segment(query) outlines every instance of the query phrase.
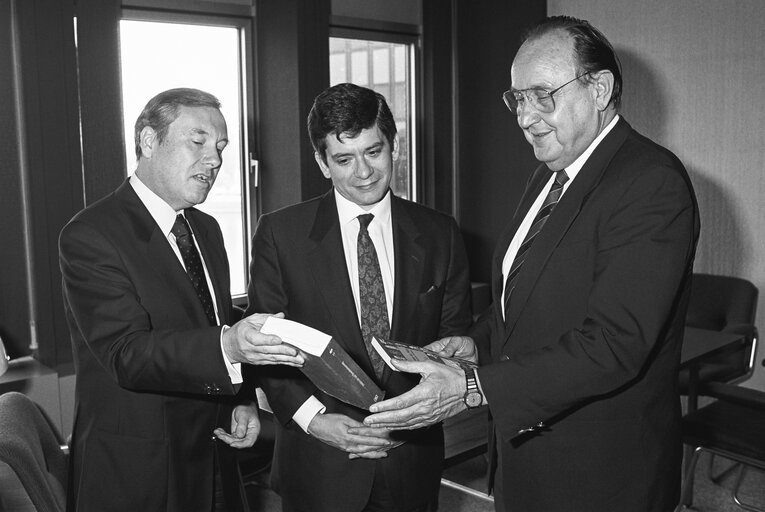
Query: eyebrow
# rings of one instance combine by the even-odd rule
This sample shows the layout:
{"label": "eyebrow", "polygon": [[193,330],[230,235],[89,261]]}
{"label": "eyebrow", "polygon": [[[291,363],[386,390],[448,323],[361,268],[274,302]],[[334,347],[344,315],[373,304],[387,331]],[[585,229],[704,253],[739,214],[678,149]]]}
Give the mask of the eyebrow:
{"label": "eyebrow", "polygon": [[[333,159],[341,158],[351,156],[355,154],[352,152],[337,152],[339,153],[334,153],[329,156]],[[367,147],[365,147],[363,151],[365,152],[372,149],[376,149],[384,147],[385,143],[384,141],[379,141]]]}

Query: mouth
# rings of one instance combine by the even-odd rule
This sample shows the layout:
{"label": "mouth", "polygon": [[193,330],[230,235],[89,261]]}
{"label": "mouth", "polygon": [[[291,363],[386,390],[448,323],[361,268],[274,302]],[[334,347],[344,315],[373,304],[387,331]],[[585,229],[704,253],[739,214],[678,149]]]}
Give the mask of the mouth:
{"label": "mouth", "polygon": [[378,181],[375,181],[370,183],[361,185],[356,185],[355,187],[360,190],[364,191],[368,191],[373,190],[376,188]]}
{"label": "mouth", "polygon": [[553,132],[549,130],[548,131],[536,132],[532,132],[530,131],[528,132],[533,140],[540,140],[542,139],[551,133]]}
{"label": "mouth", "polygon": [[198,174],[193,176],[193,179],[200,183],[207,185],[213,184],[212,183],[212,177],[204,174]]}

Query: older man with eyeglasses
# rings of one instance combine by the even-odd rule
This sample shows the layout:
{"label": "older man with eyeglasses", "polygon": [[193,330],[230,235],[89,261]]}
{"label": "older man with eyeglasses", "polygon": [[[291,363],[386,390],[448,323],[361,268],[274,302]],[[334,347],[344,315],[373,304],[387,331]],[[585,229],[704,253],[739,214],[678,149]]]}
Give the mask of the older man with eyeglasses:
{"label": "older man with eyeglasses", "polygon": [[683,328],[699,226],[698,208],[690,180],[681,162],[671,152],[637,133],[619,113],[622,79],[618,58],[605,36],[587,22],[568,17],[552,17],[531,28],[511,67],[512,87],[502,96],[541,163],[531,176],[519,207],[499,240],[492,263],[493,308],[479,320],[470,337],[430,345],[443,353],[478,360],[480,368],[468,373],[432,363],[396,363],[401,370],[422,373],[422,382],[407,394],[374,405],[365,423],[393,428],[413,428],[439,421],[469,408],[488,406],[493,420],[490,455],[496,510],[519,512],[656,512],[673,510],[678,501],[682,452],[679,424],[681,411],[676,385]]}

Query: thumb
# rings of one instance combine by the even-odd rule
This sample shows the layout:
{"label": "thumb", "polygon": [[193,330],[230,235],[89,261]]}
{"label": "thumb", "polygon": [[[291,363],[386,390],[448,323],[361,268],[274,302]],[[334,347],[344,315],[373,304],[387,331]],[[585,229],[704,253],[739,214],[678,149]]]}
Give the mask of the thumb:
{"label": "thumb", "polygon": [[423,361],[409,361],[398,359],[391,359],[392,363],[397,370],[408,373],[419,373],[424,376],[431,373],[433,369],[428,365],[433,364]]}

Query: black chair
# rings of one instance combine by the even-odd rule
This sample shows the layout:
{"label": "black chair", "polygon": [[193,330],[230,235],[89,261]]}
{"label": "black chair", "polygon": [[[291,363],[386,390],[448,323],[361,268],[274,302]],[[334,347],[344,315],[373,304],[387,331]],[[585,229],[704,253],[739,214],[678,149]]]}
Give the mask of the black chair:
{"label": "black chair", "polygon": [[0,461],[3,465],[4,471],[0,472],[4,478],[0,482],[0,509],[17,510],[31,510],[51,512],[64,511],[66,507],[66,493],[68,469],[68,449],[56,428],[44,414],[37,404],[25,395],[12,391],[0,395]]}
{"label": "black chair", "polygon": [[739,472],[730,495],[738,507],[755,512],[765,512],[765,510],[743,502],[737,494],[745,471],[751,467],[765,472],[765,392],[725,383],[710,382],[706,384],[704,394],[717,400],[684,416],[682,422],[683,442],[694,450],[687,467],[683,485],[679,510],[692,504],[694,473],[697,461],[701,453],[705,452],[728,459],[738,464],[733,467]]}
{"label": "black chair", "polygon": [[[746,341],[738,351],[712,358],[702,364],[699,369],[699,384],[702,393],[707,382],[739,382],[749,377],[753,371],[758,334],[755,324],[757,306],[758,290],[750,281],[735,277],[704,274],[694,274],[692,284],[690,300],[686,320],[686,326],[744,335]],[[688,370],[681,370],[679,377],[679,387],[682,394],[688,394]]]}

